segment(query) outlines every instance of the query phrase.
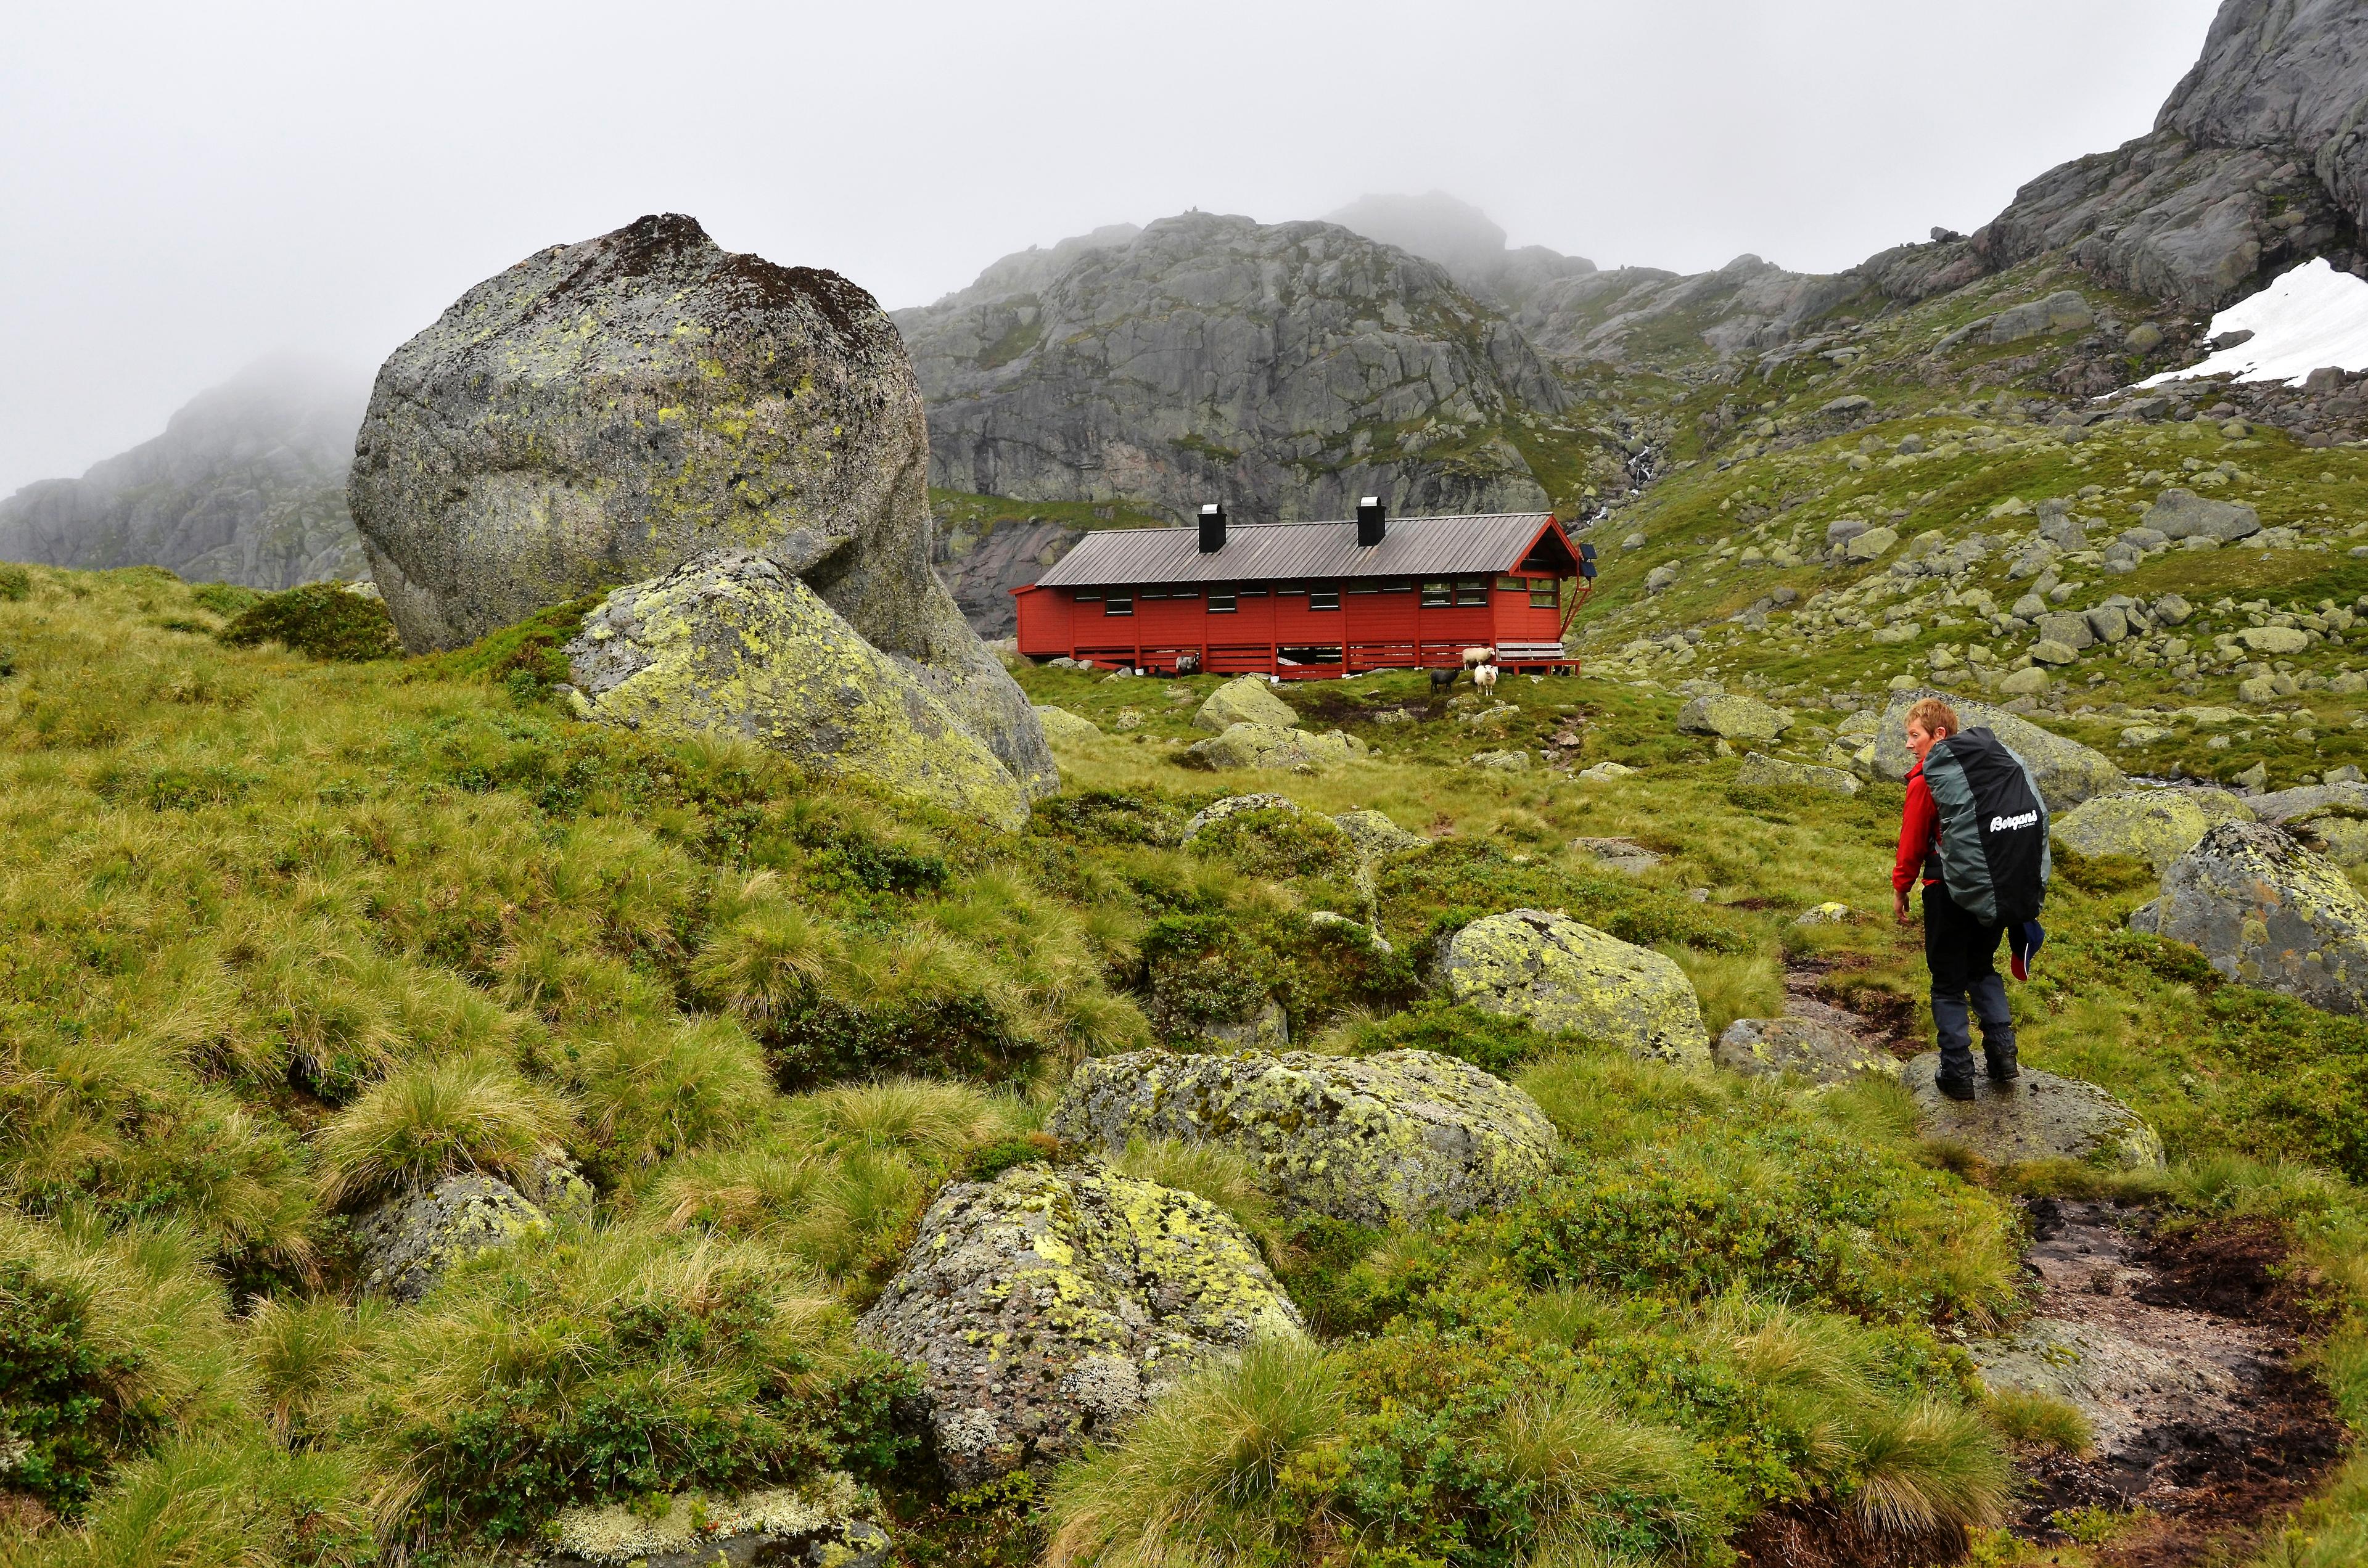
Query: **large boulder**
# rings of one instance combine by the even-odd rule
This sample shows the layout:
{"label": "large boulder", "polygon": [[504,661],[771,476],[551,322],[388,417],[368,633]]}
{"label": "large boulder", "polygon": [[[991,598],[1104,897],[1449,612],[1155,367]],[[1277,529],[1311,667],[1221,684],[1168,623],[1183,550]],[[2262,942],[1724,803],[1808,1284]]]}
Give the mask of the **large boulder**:
{"label": "large boulder", "polygon": [[1300,1332],[1301,1318],[1238,1225],[1205,1199],[1088,1165],[1055,1169],[1034,1164],[1006,1171],[993,1182],[950,1185],[928,1208],[900,1271],[860,1325],[882,1348],[922,1369],[940,1466],[952,1485],[966,1489],[1028,1466],[1048,1466],[1111,1438],[1155,1396],[1209,1355],[1238,1348],[1260,1335]]}
{"label": "large boulder", "polygon": [[2214,826],[2223,822],[2251,820],[2254,814],[2243,799],[2228,791],[2215,790],[2155,789],[2118,792],[2091,798],[2053,821],[2053,836],[2084,857],[2120,856],[2144,860],[2159,874],[2194,846]]}
{"label": "large boulder", "polygon": [[1253,676],[1243,676],[1221,685],[1204,700],[1195,714],[1195,726],[1219,733],[1236,722],[1292,728],[1298,723],[1298,714],[1276,694],[1265,679]]}
{"label": "large boulder", "polygon": [[1363,742],[1338,730],[1319,735],[1302,730],[1261,723],[1240,722],[1230,725],[1221,733],[1186,747],[1186,755],[1200,766],[1214,770],[1256,769],[1320,769],[1340,767],[1366,755],[1369,749]]}
{"label": "large boulder", "polygon": [[2095,1085],[2022,1066],[2020,1077],[2001,1085],[1976,1073],[1976,1098],[1961,1102],[1941,1095],[1937,1087],[1938,1052],[1928,1052],[1907,1063],[1902,1074],[1928,1136],[1961,1144],[1996,1164],[2008,1165],[2051,1159],[2067,1159],[2126,1169],[2158,1169],[2165,1162],[2159,1136],[2125,1104]]}
{"label": "large boulder", "polygon": [[2230,822],[2213,828],[2163,875],[2161,896],[2131,915],[2130,927],[2194,946],[2226,979],[2290,995],[2330,1012],[2354,1014],[2368,1010],[2368,903],[2339,868],[2279,828],[2258,823]]}
{"label": "large boulder", "polygon": [[2275,824],[2340,867],[2368,864],[2368,786],[2348,781],[2294,789],[2260,797],[2249,802],[2260,820]]}
{"label": "large boulder", "polygon": [[1439,967],[1441,983],[1450,998],[1523,1019],[1547,1033],[1570,1033],[1622,1047],[1640,1056],[1706,1065],[1710,1060],[1708,1033],[1694,988],[1675,961],[1554,912],[1519,908],[1474,922],[1453,934],[1441,951]]}
{"label": "large boulder", "polygon": [[1037,705],[1033,710],[1048,741],[1053,744],[1081,744],[1093,743],[1104,737],[1104,733],[1089,720],[1059,706]]}
{"label": "large boulder", "polygon": [[1712,1047],[1713,1060],[1723,1068],[1749,1077],[1797,1077],[1820,1086],[1835,1086],[1870,1074],[1896,1078],[1901,1065],[1888,1051],[1867,1043],[1851,1031],[1818,1017],[1738,1018],[1723,1032]]}
{"label": "large boulder", "polygon": [[2100,752],[2047,731],[2008,710],[1925,687],[1894,693],[1875,738],[1874,767],[1882,776],[1896,781],[1904,779],[1915,764],[1905,737],[1905,714],[1917,699],[1937,696],[1950,703],[1965,727],[1986,727],[2026,763],[2050,812],[2064,812],[2089,798],[2124,789],[2128,781],[2119,767]]}
{"label": "large boulder", "polygon": [[1735,779],[1739,788],[1778,790],[1801,790],[1852,796],[1861,788],[1861,780],[1844,769],[1782,760],[1755,751],[1748,753]]}
{"label": "large boulder", "polygon": [[2157,529],[2171,540],[2203,537],[2225,544],[2247,538],[2262,530],[2257,510],[2248,504],[2210,499],[2182,488],[2166,489],[2143,516],[2142,526]]}
{"label": "large boulder", "polygon": [[1752,698],[1727,694],[1709,694],[1694,698],[1682,708],[1678,717],[1678,728],[1688,733],[1713,734],[1725,740],[1765,744],[1772,742],[1793,724],[1792,714]]}
{"label": "large boulder", "polygon": [[860,1489],[845,1472],[830,1472],[799,1488],[774,1488],[724,1500],[695,1495],[659,1498],[663,1508],[648,1506],[650,1500],[564,1509],[551,1522],[542,1568],[884,1568],[893,1552],[890,1536],[870,1518]]}
{"label": "large boulder", "polygon": [[460,646],[556,602],[663,574],[711,550],[754,551],[804,582],[868,643],[908,666],[1035,792],[1058,788],[1048,749],[1025,697],[970,628],[931,570],[927,437],[918,384],[895,329],[867,293],[838,275],[723,252],[690,218],[668,213],[574,245],[552,245],[471,290],[381,366],[356,445],[347,497],[374,577],[406,645],[416,651]]}
{"label": "large boulder", "polygon": [[816,592],[768,557],[742,550],[703,554],[660,578],[615,590],[587,617],[567,648],[575,711],[588,720],[655,734],[719,733],[738,736],[789,756],[812,770],[869,778],[1006,828],[1023,826],[1030,813],[1027,787],[928,683],[862,639]]}
{"label": "large boulder", "polygon": [[1551,1123],[1527,1095],[1467,1062],[1419,1051],[1394,1051],[1362,1058],[1326,1057],[1304,1052],[1188,1055],[1146,1051],[1086,1061],[1076,1071],[1047,1127],[1061,1137],[1116,1152],[1135,1137],[1206,1142],[1238,1149],[1258,1162],[1280,1200],[1291,1207],[1375,1227],[1444,1213],[1458,1216],[1508,1203],[1548,1173],[1559,1141]]}
{"label": "large boulder", "polygon": [[362,1288],[403,1302],[416,1301],[431,1291],[450,1266],[484,1252],[508,1245],[529,1231],[548,1223],[544,1212],[505,1182],[477,1174],[447,1176],[427,1190],[397,1197],[363,1216],[356,1225]]}

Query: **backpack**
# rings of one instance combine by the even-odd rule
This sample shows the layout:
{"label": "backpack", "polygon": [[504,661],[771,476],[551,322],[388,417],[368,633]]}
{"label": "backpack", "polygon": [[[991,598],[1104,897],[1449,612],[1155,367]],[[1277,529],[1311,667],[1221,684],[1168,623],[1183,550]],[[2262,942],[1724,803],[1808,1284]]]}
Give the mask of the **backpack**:
{"label": "backpack", "polygon": [[1987,728],[1976,726],[1936,743],[1923,763],[1923,777],[1940,812],[1936,847],[1943,889],[1951,899],[1983,926],[2013,925],[2038,916],[2052,869],[2048,811],[2026,764]]}

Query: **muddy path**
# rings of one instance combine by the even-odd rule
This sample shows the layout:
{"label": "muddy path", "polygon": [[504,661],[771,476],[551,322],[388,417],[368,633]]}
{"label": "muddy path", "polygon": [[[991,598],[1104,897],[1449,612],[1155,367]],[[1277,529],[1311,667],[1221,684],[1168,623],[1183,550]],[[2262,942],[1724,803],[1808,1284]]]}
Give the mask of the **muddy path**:
{"label": "muddy path", "polygon": [[[2043,1548],[2069,1543],[2064,1521],[2085,1509],[2140,1517],[2093,1554],[2111,1568],[2173,1568],[2225,1561],[2304,1501],[2344,1454],[2349,1437],[2322,1383],[2299,1358],[2319,1331],[2279,1226],[2257,1216],[2173,1226],[2154,1208],[2042,1197],[2025,1200],[2033,1312],[2008,1334],[1966,1344],[1992,1387],[2035,1389],[2078,1404],[2094,1429],[2095,1447],[2082,1457],[2039,1449],[2017,1456],[2023,1483],[2009,1528]],[[1920,1539],[1873,1537],[1846,1518],[1810,1507],[1771,1511],[1739,1545],[1749,1562],[1876,1568],[1960,1561],[1965,1543],[1944,1533]],[[1929,1050],[1913,999],[1866,983],[1846,960],[1796,961],[1787,969],[1785,1013],[1847,1029],[1904,1059]]]}

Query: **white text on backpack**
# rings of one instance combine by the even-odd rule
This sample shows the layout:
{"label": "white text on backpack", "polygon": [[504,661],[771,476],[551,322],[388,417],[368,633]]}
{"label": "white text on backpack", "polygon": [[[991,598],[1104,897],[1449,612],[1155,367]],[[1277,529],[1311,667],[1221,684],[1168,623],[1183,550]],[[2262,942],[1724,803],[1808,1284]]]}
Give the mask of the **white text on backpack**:
{"label": "white text on backpack", "polygon": [[2009,817],[2001,815],[1993,817],[1989,824],[1989,831],[1994,833],[2005,830],[2017,829],[2035,825],[2039,819],[2039,813],[2035,811]]}

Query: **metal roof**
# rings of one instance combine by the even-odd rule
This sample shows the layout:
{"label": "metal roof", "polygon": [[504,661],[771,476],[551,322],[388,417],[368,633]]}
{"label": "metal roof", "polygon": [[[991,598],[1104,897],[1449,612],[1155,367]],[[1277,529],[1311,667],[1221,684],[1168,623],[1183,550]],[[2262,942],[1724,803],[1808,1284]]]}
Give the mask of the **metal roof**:
{"label": "metal roof", "polygon": [[1526,556],[1533,541],[1554,519],[1552,513],[1389,518],[1384,540],[1375,547],[1359,547],[1355,521],[1230,525],[1224,547],[1212,554],[1200,552],[1198,527],[1104,529],[1092,532],[1037,581],[1040,587],[1345,578],[1365,576],[1420,577],[1511,571]]}

